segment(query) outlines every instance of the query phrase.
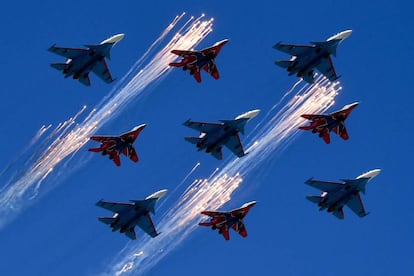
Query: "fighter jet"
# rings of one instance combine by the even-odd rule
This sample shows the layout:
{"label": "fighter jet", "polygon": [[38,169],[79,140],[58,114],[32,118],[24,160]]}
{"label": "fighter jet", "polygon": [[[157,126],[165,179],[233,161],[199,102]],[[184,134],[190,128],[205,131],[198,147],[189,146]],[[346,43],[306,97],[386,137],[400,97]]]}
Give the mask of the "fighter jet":
{"label": "fighter jet", "polygon": [[158,200],[166,194],[167,190],[164,189],[154,193],[143,200],[130,200],[132,203],[126,203],[108,202],[101,200],[96,203],[96,205],[110,211],[114,212],[113,217],[98,217],[98,220],[111,226],[113,232],[120,230],[119,231],[131,239],[136,240],[135,226],[139,226],[142,230],[152,237],[156,237],[160,233],[157,233],[156,229],[149,213],[155,214],[155,205]]}
{"label": "fighter jet", "polygon": [[210,227],[211,225],[212,230],[218,229],[218,233],[222,235],[226,241],[230,239],[229,233],[229,229],[232,228],[237,232],[243,237],[247,237],[247,232],[243,220],[244,218],[252,207],[256,205],[256,201],[251,201],[253,202],[246,203],[239,208],[228,212],[212,211],[204,211],[200,213],[208,216],[212,219],[208,222],[202,222],[198,224],[201,226],[205,226]]}
{"label": "fighter jet", "polygon": [[117,34],[103,41],[97,45],[84,45],[88,48],[68,48],[58,47],[54,45],[49,48],[49,51],[67,58],[66,63],[52,63],[51,66],[56,69],[63,72],[66,78],[73,76],[73,79],[78,79],[83,84],[87,86],[91,85],[89,77],[90,70],[107,83],[110,83],[114,80],[111,75],[104,57],[110,59],[110,52],[113,46],[123,38],[125,34]]}
{"label": "fighter jet", "polygon": [[300,116],[304,118],[312,121],[310,125],[298,127],[302,130],[312,130],[312,133],[319,133],[319,137],[323,138],[324,142],[328,144],[330,143],[330,136],[329,132],[332,131],[343,139],[348,141],[349,136],[344,122],[355,107],[359,105],[359,101],[345,106],[340,110],[329,114],[305,114]]}
{"label": "fighter jet", "polygon": [[360,196],[360,192],[365,193],[366,189],[366,185],[369,181],[380,173],[381,169],[374,169],[357,177],[356,179],[345,179],[340,182],[330,182],[311,179],[307,180],[305,183],[322,191],[321,196],[307,196],[306,198],[312,202],[316,203],[320,207],[319,211],[327,209],[328,212],[332,212],[338,219],[344,219],[343,206],[346,205],[355,213],[360,217],[364,217],[368,214],[365,210]]}
{"label": "fighter jet", "polygon": [[215,79],[219,79],[219,73],[217,67],[215,63],[215,59],[219,53],[221,49],[228,41],[228,39],[225,39],[216,43],[211,47],[198,51],[176,50],[172,50],[171,53],[175,54],[183,58],[180,62],[176,63],[171,63],[168,65],[175,67],[183,67],[183,70],[189,70],[191,76],[192,74],[199,84],[201,81],[201,76],[200,72],[201,68],[207,72]]}
{"label": "fighter jet", "polygon": [[219,120],[223,123],[196,122],[188,120],[183,124],[186,126],[201,132],[198,137],[185,137],[185,140],[193,144],[196,144],[198,151],[205,150],[207,153],[211,153],[214,157],[220,160],[223,160],[222,149],[223,145],[230,149],[233,153],[239,157],[241,157],[245,155],[238,132],[244,133],[244,129],[247,122],[258,114],[261,110],[253,110],[237,116],[234,120]]}
{"label": "fighter jet", "polygon": [[101,143],[101,146],[98,148],[91,148],[87,151],[96,152],[102,152],[102,155],[109,155],[109,159],[114,161],[117,166],[120,166],[120,153],[122,153],[129,158],[134,162],[138,162],[139,160],[138,156],[133,145],[133,144],[140,133],[146,126],[146,124],[142,124],[133,128],[132,130],[126,133],[122,134],[118,136],[93,136],[89,138],[92,140],[97,141]]}
{"label": "fighter jet", "polygon": [[351,35],[352,30],[346,30],[335,35],[322,42],[310,42],[314,45],[302,45],[284,44],[280,42],[273,46],[276,50],[284,52],[292,56],[290,60],[279,60],[275,61],[275,64],[287,69],[289,76],[295,74],[309,83],[314,83],[314,69],[317,69],[331,81],[337,80],[338,79],[330,54],[336,56],[336,50],[338,45],[345,39]]}

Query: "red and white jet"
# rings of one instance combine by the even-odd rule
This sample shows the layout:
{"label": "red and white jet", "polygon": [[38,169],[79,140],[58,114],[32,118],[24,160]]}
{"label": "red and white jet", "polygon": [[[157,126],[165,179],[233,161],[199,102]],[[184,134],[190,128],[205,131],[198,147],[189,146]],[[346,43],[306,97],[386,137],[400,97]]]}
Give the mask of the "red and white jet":
{"label": "red and white jet", "polygon": [[202,82],[201,81],[201,77],[200,70],[203,69],[211,75],[215,79],[219,79],[219,73],[216,65],[215,60],[221,49],[228,41],[227,39],[217,42],[212,46],[208,48],[199,51],[179,50],[172,50],[171,53],[175,54],[183,58],[180,62],[174,62],[169,64],[170,66],[177,67],[183,67],[183,70],[189,70],[191,76],[192,74],[198,83]]}
{"label": "red and white jet", "polygon": [[146,126],[146,124],[142,124],[133,128],[132,130],[126,133],[122,134],[118,136],[93,136],[89,138],[92,140],[97,141],[101,143],[101,146],[98,148],[91,148],[87,151],[96,152],[102,152],[102,155],[109,155],[109,159],[113,160],[116,165],[120,167],[120,153],[122,153],[129,158],[134,162],[138,162],[139,160],[138,156],[133,145],[133,144],[140,133]]}
{"label": "red and white jet", "polygon": [[244,218],[252,207],[256,204],[256,200],[248,203],[243,204],[240,208],[230,211],[226,212],[214,211],[204,211],[200,213],[211,217],[211,220],[208,222],[202,222],[198,224],[201,226],[205,226],[210,227],[214,230],[218,229],[218,233],[222,235],[226,241],[230,239],[229,233],[229,229],[232,228],[237,232],[243,237],[247,237],[247,232],[243,220]]}
{"label": "red and white jet", "polygon": [[332,131],[343,139],[348,141],[349,136],[344,122],[348,117],[354,108],[359,105],[359,101],[345,106],[340,110],[329,114],[304,114],[300,116],[304,118],[312,121],[310,125],[298,127],[302,130],[312,130],[312,133],[319,133],[319,137],[323,138],[324,142],[328,144],[330,143],[330,136],[329,132]]}

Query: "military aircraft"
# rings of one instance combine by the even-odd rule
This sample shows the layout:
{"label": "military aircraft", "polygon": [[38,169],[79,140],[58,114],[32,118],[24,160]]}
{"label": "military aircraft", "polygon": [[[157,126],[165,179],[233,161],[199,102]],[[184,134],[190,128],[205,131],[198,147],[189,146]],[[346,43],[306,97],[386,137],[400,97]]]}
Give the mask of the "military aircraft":
{"label": "military aircraft", "polygon": [[155,205],[158,200],[166,194],[167,190],[164,189],[154,193],[143,200],[130,200],[132,203],[126,203],[108,202],[101,200],[96,203],[96,205],[110,211],[114,212],[113,217],[98,217],[98,220],[111,226],[113,232],[120,230],[119,231],[131,239],[136,240],[135,226],[139,226],[145,232],[152,237],[159,235],[156,230],[153,222],[149,213],[155,214]]}
{"label": "military aircraft", "polygon": [[168,65],[175,67],[183,67],[183,70],[189,70],[191,76],[192,74],[199,84],[201,81],[201,77],[200,70],[203,69],[211,75],[215,79],[219,79],[219,73],[217,67],[215,63],[215,59],[219,53],[221,49],[228,41],[228,39],[226,39],[216,43],[211,47],[198,51],[176,50],[172,50],[171,52],[183,58],[180,62],[175,63],[171,63]]}
{"label": "military aircraft", "polygon": [[202,222],[198,224],[201,226],[205,226],[210,227],[211,225],[212,230],[218,229],[218,233],[223,235],[226,241],[230,239],[229,233],[229,229],[232,228],[237,232],[243,237],[247,237],[247,232],[243,220],[245,216],[246,216],[252,206],[256,205],[256,201],[251,201],[253,202],[246,203],[239,208],[228,212],[212,211],[204,211],[200,213],[208,216],[212,219],[208,222]]}
{"label": "military aircraft", "polygon": [[359,105],[359,101],[345,106],[340,110],[329,114],[304,114],[300,116],[304,118],[312,121],[310,125],[298,127],[302,130],[312,130],[312,133],[319,133],[319,137],[323,138],[324,142],[328,144],[330,143],[330,136],[329,132],[332,131],[338,135],[344,140],[348,140],[349,136],[344,122],[355,107]]}
{"label": "military aircraft", "polygon": [[140,161],[133,145],[134,142],[140,133],[146,126],[146,124],[142,124],[133,128],[132,130],[126,133],[122,134],[118,136],[93,136],[89,138],[92,140],[97,141],[101,143],[101,146],[98,148],[91,148],[87,151],[96,152],[102,152],[102,155],[109,155],[109,159],[113,160],[116,165],[120,167],[120,153],[122,153],[126,156],[130,158],[134,162]]}
{"label": "military aircraft", "polygon": [[368,214],[365,210],[360,196],[360,192],[365,193],[366,189],[366,185],[369,181],[380,173],[381,169],[374,169],[359,176],[355,179],[343,179],[342,182],[330,182],[311,179],[307,180],[305,183],[322,191],[321,196],[307,196],[306,198],[320,207],[319,211],[326,209],[338,218],[340,219],[344,219],[343,206],[346,205],[355,213],[360,217],[364,217]]}
{"label": "military aircraft", "polygon": [[56,69],[63,72],[66,78],[73,76],[73,79],[78,79],[83,84],[87,86],[91,85],[89,77],[90,70],[107,83],[110,83],[114,80],[111,75],[105,59],[106,56],[110,60],[110,52],[113,46],[123,38],[125,34],[117,34],[103,41],[97,45],[84,45],[88,48],[68,48],[58,47],[54,45],[49,48],[49,51],[67,58],[66,63],[52,63],[51,66]]}
{"label": "military aircraft", "polygon": [[241,157],[245,155],[238,132],[244,133],[244,128],[247,122],[258,114],[261,110],[253,110],[237,116],[234,120],[219,120],[223,123],[193,122],[195,121],[187,120],[184,125],[201,132],[199,137],[185,137],[185,140],[193,144],[196,144],[198,151],[204,150],[205,149],[207,153],[211,153],[216,159],[223,160],[222,149],[223,145],[230,149],[233,153],[239,157]]}
{"label": "military aircraft", "polygon": [[337,80],[338,79],[330,54],[336,56],[336,50],[338,45],[345,39],[351,35],[352,30],[346,30],[335,35],[322,42],[310,42],[314,45],[302,45],[284,44],[280,42],[273,46],[276,50],[284,52],[292,56],[290,60],[278,60],[274,63],[282,68],[286,68],[289,73],[289,76],[295,74],[309,83],[314,83],[314,69],[317,69],[331,81]]}

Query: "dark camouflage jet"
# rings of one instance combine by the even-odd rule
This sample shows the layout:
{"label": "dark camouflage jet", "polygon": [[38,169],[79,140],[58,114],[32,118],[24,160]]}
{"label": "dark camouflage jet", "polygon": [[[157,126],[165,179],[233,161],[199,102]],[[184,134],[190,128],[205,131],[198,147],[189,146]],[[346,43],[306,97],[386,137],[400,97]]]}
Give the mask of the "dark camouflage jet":
{"label": "dark camouflage jet", "polygon": [[110,59],[110,52],[113,46],[123,38],[125,34],[117,34],[103,41],[97,45],[84,45],[88,48],[70,48],[58,47],[54,45],[49,48],[49,51],[67,58],[66,63],[52,63],[51,66],[56,69],[63,72],[66,78],[72,76],[86,86],[90,86],[91,84],[89,77],[89,72],[91,71],[108,84],[114,80],[111,75],[106,62],[105,58]]}
{"label": "dark camouflage jet", "polygon": [[312,179],[307,180],[305,183],[322,191],[321,196],[307,196],[306,198],[312,202],[318,204],[320,211],[325,209],[340,219],[344,219],[343,206],[347,206],[360,217],[364,217],[368,214],[365,210],[360,196],[360,192],[365,193],[366,189],[366,185],[369,181],[380,173],[381,169],[374,169],[357,177],[356,179],[343,179],[342,182],[335,182],[323,181]]}
{"label": "dark camouflage jet", "polygon": [[123,233],[131,239],[136,240],[135,226],[139,227],[153,238],[160,234],[157,231],[151,218],[150,213],[155,214],[155,205],[158,200],[166,194],[167,190],[161,190],[149,196],[143,200],[131,200],[131,203],[126,203],[108,202],[101,200],[95,204],[114,213],[112,217],[99,217],[98,220],[110,226],[114,232],[119,230],[122,234]]}
{"label": "dark camouflage jet", "polygon": [[289,76],[295,74],[309,83],[314,83],[314,70],[317,69],[331,81],[335,81],[339,78],[336,73],[332,62],[331,55],[336,56],[336,50],[338,45],[353,32],[350,30],[346,30],[335,35],[322,42],[310,42],[314,45],[302,45],[284,44],[280,42],[276,44],[273,48],[291,55],[291,60],[279,60],[275,61],[275,64],[287,69]]}
{"label": "dark camouflage jet", "polygon": [[185,137],[185,140],[197,146],[198,151],[204,150],[208,153],[211,153],[216,159],[223,160],[222,147],[225,146],[231,150],[236,156],[241,157],[245,155],[239,136],[239,132],[244,133],[244,129],[247,122],[258,114],[261,110],[253,110],[237,116],[234,120],[220,120],[222,123],[196,122],[189,120],[184,123],[184,125],[200,132],[199,137]]}

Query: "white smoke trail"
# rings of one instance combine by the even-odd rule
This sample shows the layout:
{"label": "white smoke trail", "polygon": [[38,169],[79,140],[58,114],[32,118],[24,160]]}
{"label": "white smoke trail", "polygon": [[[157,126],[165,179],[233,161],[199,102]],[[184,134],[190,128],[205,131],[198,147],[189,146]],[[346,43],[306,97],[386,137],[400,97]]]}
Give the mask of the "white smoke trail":
{"label": "white smoke trail", "polygon": [[255,172],[259,166],[263,166],[265,161],[277,157],[284,148],[291,143],[298,133],[298,126],[304,122],[300,115],[306,113],[320,113],[325,111],[334,104],[334,99],[341,89],[337,83],[330,83],[325,78],[319,77],[313,86],[306,85],[299,89],[288,103],[278,112],[274,116],[269,115],[261,122],[263,126],[254,135],[247,150],[249,154],[241,158],[228,161],[222,170],[217,173],[218,169],[213,172],[213,179],[195,180],[168,212],[163,216],[158,224],[158,229],[162,234],[153,239],[146,237],[135,243],[128,243],[123,250],[123,254],[117,257],[105,273],[118,275],[126,273],[143,274],[149,270],[176,247],[198,227],[197,223],[202,219],[199,215],[200,211],[208,209],[216,210],[230,200],[230,196],[240,184],[242,179]]}
{"label": "white smoke trail", "polygon": [[[151,51],[146,52],[139,62],[135,65],[112,91],[92,110],[82,122],[76,123],[77,119],[82,115],[86,108],[84,107],[73,117],[59,125],[46,139],[28,162],[21,174],[10,179],[0,193],[0,229],[23,208],[31,202],[27,199],[35,198],[41,185],[45,185],[47,176],[61,168],[56,166],[69,155],[73,154],[87,142],[93,133],[124,110],[132,100],[139,100],[144,96],[145,88],[157,82],[169,72],[170,68],[168,64],[176,59],[176,55],[170,52],[174,49],[190,49],[202,41],[212,30],[212,19],[204,21],[200,19],[185,22],[182,28],[186,28],[184,33],[176,33],[166,45],[149,61],[147,65],[141,68],[139,66],[143,60],[147,59]],[[181,14],[174,19],[157,40],[150,46],[150,50],[154,48],[176,27],[185,14]]]}

